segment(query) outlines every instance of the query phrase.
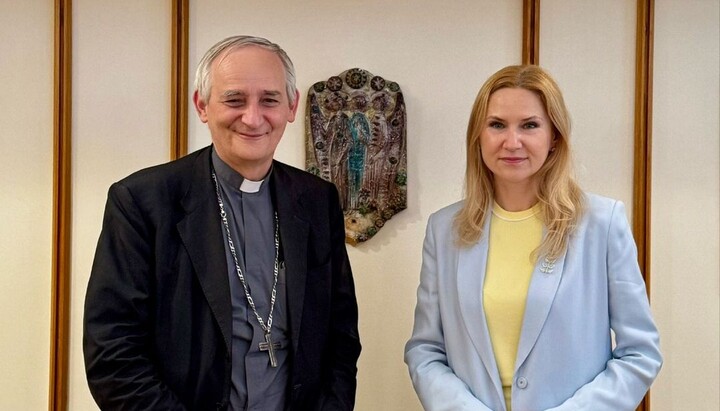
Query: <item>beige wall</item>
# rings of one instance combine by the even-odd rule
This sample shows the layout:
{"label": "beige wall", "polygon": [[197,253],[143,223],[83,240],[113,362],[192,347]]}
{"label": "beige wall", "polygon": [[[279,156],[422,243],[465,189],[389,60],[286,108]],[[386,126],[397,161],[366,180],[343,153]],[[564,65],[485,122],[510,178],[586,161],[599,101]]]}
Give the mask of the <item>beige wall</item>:
{"label": "beige wall", "polygon": [[720,109],[718,97],[720,73],[718,58],[720,54],[720,8],[717,1],[705,0],[682,1],[658,0],[656,5],[654,70],[652,224],[652,276],[651,299],[661,333],[661,342],[665,360],[664,368],[652,391],[653,411],[690,410],[719,410],[720,380],[720,263],[719,221],[720,199]]}
{"label": "beige wall", "polygon": [[70,411],[96,409],[87,387],[82,356],[82,312],[86,286],[101,225],[108,186],[133,171],[169,160],[170,92],[169,70],[170,64],[170,2],[127,0],[120,2],[109,0],[73,0],[73,149],[72,153],[73,193],[71,315],[69,389],[68,406]]}
{"label": "beige wall", "polygon": [[572,119],[573,135],[572,142],[575,152],[577,178],[585,190],[622,200],[626,205],[628,217],[632,216],[634,108],[636,2],[624,0],[542,0],[540,14],[540,64],[552,73],[562,89]]}
{"label": "beige wall", "polygon": [[0,2],[0,80],[3,90],[0,114],[0,209],[0,371],[0,409],[46,409],[48,402],[50,335],[50,315],[53,161],[53,17],[51,4],[38,1],[22,2]]}
{"label": "beige wall", "polygon": [[[408,209],[395,216],[371,241],[349,249],[357,286],[363,351],[359,364],[357,410],[421,410],[402,362],[403,346],[410,334],[425,223],[431,212],[460,198],[464,167],[464,132],[475,93],[486,77],[500,67],[521,62],[522,1],[467,0],[441,3],[429,0],[343,2],[331,1],[252,1],[208,0],[190,2],[190,72],[206,48],[223,37],[241,32],[265,36],[281,44],[295,61],[301,98],[299,113],[304,113],[306,93],[311,84],[356,66],[398,82],[405,93],[408,113]],[[660,328],[666,364],[652,392],[652,410],[718,409],[718,250],[719,227],[718,20],[718,0],[657,0],[654,124],[652,305]],[[83,300],[108,185],[134,170],[168,160],[169,123],[170,2],[74,0],[73,5],[73,235],[69,410],[96,410],[85,383],[80,343]],[[0,64],[0,80],[11,91],[8,108],[0,110],[1,188],[11,187],[0,208],[0,302],[3,332],[0,336],[0,369],[13,371],[0,376],[0,409],[40,409],[47,408],[52,178],[52,2],[0,4],[0,31],[7,39],[26,32],[21,41],[0,43],[3,60],[17,64]],[[632,1],[542,0],[540,61],[557,77],[572,113],[578,175],[586,189],[632,203],[632,158],[635,6]],[[304,162],[304,118],[302,114],[288,128],[276,157],[301,168]],[[210,143],[207,130],[190,109],[189,144],[191,151]]]}

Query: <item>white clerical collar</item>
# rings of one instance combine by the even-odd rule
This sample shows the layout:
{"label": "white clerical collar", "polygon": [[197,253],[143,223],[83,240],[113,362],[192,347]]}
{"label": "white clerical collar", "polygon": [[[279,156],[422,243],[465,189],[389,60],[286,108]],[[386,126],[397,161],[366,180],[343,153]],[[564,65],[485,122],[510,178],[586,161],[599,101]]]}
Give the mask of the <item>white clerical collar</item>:
{"label": "white clerical collar", "polygon": [[247,193],[257,193],[260,189],[264,180],[257,181],[253,181],[248,179],[243,179],[242,183],[239,188],[242,192]]}
{"label": "white clerical collar", "polygon": [[212,165],[217,174],[228,186],[228,188],[239,190],[244,193],[254,194],[260,191],[265,180],[267,180],[272,172],[272,165],[264,178],[258,181],[249,180],[245,178],[227,164],[217,155],[216,151],[213,146],[212,155]]}

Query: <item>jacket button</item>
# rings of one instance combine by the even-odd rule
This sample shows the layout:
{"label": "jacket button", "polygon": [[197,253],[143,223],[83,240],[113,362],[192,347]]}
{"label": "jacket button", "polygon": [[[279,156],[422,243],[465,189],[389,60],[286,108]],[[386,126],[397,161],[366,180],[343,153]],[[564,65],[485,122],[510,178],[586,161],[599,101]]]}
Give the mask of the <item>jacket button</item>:
{"label": "jacket button", "polygon": [[526,388],[528,383],[526,378],[524,377],[519,377],[517,380],[516,384],[518,388],[522,389]]}

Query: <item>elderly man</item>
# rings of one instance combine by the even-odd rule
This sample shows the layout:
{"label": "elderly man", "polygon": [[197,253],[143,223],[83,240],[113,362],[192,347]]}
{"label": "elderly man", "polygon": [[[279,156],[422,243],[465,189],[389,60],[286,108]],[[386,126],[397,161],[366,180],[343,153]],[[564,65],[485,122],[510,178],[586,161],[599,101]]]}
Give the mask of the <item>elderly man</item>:
{"label": "elderly man", "polygon": [[90,390],[101,409],[352,410],[356,388],[356,363],[360,353],[354,285],[345,247],[343,217],[335,186],[305,172],[272,159],[287,123],[295,120],[299,97],[292,62],[279,46],[259,37],[237,36],[223,40],[209,50],[198,65],[194,101],[200,120],[207,124],[214,144],[176,161],[139,171],[111,186],[87,293],[84,320],[84,352]]}

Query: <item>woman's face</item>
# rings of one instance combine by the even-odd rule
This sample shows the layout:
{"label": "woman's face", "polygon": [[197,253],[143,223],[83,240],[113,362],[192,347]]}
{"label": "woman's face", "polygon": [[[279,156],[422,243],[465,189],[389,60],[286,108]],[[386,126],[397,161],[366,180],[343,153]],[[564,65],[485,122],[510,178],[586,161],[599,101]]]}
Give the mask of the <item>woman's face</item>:
{"label": "woman's face", "polygon": [[503,88],[494,92],[490,97],[487,113],[480,136],[480,143],[483,162],[492,172],[495,189],[518,188],[537,189],[538,183],[536,175],[545,162],[553,145],[552,126],[540,97],[534,92],[520,88]]}

